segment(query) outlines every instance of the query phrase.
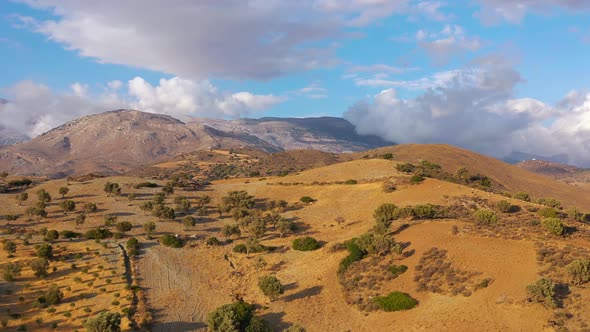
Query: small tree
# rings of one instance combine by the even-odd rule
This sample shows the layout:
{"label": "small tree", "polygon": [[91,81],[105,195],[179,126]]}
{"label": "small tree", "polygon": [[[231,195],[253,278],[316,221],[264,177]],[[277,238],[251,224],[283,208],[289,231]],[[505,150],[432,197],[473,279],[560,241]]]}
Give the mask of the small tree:
{"label": "small tree", "polygon": [[150,201],[146,201],[140,205],[140,209],[144,212],[145,215],[147,215],[153,210],[154,206],[152,202]]}
{"label": "small tree", "polygon": [[76,206],[74,201],[70,200],[65,200],[60,203],[60,207],[64,212],[65,213],[69,212],[74,211],[74,210]]}
{"label": "small tree", "polygon": [[530,195],[526,192],[519,192],[515,194],[514,194],[513,198],[524,201],[529,202],[531,201]]}
{"label": "small tree", "polygon": [[40,258],[51,259],[53,256],[53,248],[50,244],[44,243],[42,243],[36,247],[36,256]]}
{"label": "small tree", "polygon": [[197,214],[199,217],[199,219],[201,219],[208,214],[208,208],[206,206],[202,206],[197,209]]}
{"label": "small tree", "polygon": [[45,258],[37,258],[30,262],[31,269],[33,270],[35,276],[39,278],[43,278],[47,276],[47,271],[49,267],[49,261]]}
{"label": "small tree", "polygon": [[281,238],[286,234],[288,234],[293,233],[296,228],[296,226],[294,222],[281,217],[277,222],[276,225],[276,230],[278,231]]}
{"label": "small tree", "polygon": [[533,284],[527,286],[527,292],[529,299],[535,302],[542,303],[549,308],[553,308],[557,305],[554,299],[555,293],[555,286],[553,282],[549,279],[545,278],[541,278]]}
{"label": "small tree", "polygon": [[117,332],[121,331],[120,325],[121,323],[121,317],[119,313],[103,312],[97,316],[93,318],[88,319],[84,324],[84,326],[88,332]]}
{"label": "small tree", "polygon": [[115,227],[117,231],[124,233],[130,231],[132,228],[133,227],[131,223],[127,221],[121,221],[123,222],[118,222]]}
{"label": "small tree", "polygon": [[4,264],[2,267],[2,276],[5,281],[10,282],[14,281],[15,278],[21,275],[21,267],[17,264],[11,262],[11,263]]}
{"label": "small tree", "polygon": [[86,214],[84,213],[80,213],[82,214],[77,215],[75,220],[76,228],[77,228],[85,223],[86,218]]}
{"label": "small tree", "polygon": [[48,214],[46,210],[42,208],[36,207],[31,207],[26,210],[26,214],[31,217],[33,216],[37,217],[37,221],[39,221],[43,218],[47,217]]}
{"label": "small tree", "polygon": [[222,228],[222,232],[223,236],[225,236],[227,242],[233,235],[239,236],[241,233],[239,226],[236,224],[225,224]]}
{"label": "small tree", "polygon": [[260,243],[258,239],[255,237],[249,237],[245,242],[246,252],[247,258],[251,252],[256,250],[260,247]]}
{"label": "small tree", "polygon": [[183,245],[183,241],[179,238],[175,236],[168,234],[166,234],[160,239],[160,243],[165,246],[176,248],[181,248]]}
{"label": "small tree", "polygon": [[373,216],[375,220],[375,225],[374,229],[376,233],[383,234],[387,233],[391,225],[391,222],[396,219],[396,212],[397,207],[393,204],[387,203],[381,205],[374,211]]}
{"label": "small tree", "polygon": [[207,315],[207,323],[209,331],[214,332],[233,332],[246,331],[254,315],[254,306],[244,301],[239,301],[234,303],[221,306],[216,309]]}
{"label": "small tree", "polygon": [[274,276],[264,276],[259,278],[258,285],[264,295],[268,296],[272,301],[276,300],[280,295],[284,293],[284,287],[278,278]]}
{"label": "small tree", "polygon": [[62,197],[62,199],[68,194],[69,190],[69,188],[67,187],[60,187],[59,189],[59,193]]}
{"label": "small tree", "polygon": [[170,195],[174,193],[174,188],[170,182],[169,182],[162,188],[162,192],[166,194],[166,195]]}
{"label": "small tree", "polygon": [[21,193],[17,195],[16,194],[16,199],[18,203],[19,206],[21,206],[23,202],[27,201],[28,199],[28,193],[24,192],[25,193]]}
{"label": "small tree", "polygon": [[[45,241],[52,243],[58,239],[59,239],[59,233],[55,230],[49,230],[45,235]],[[48,256],[47,258],[49,258]]]}
{"label": "small tree", "polygon": [[150,237],[153,235],[156,229],[156,224],[152,221],[148,222],[146,222],[143,226],[143,228],[147,236]]}
{"label": "small tree", "polygon": [[107,227],[111,227],[117,223],[118,217],[114,215],[105,215],[103,219],[104,219],[104,226]]}
{"label": "small tree", "polygon": [[187,230],[195,226],[196,225],[196,221],[195,220],[192,216],[188,215],[182,219],[182,221],[184,226],[186,230]]}
{"label": "small tree", "polygon": [[47,202],[51,202],[51,196],[45,189],[41,189],[37,191],[37,196],[39,201]]}
{"label": "small tree", "polygon": [[17,246],[15,242],[8,240],[3,244],[3,249],[8,253],[8,257],[13,257],[14,253],[15,254]]}
{"label": "small tree", "polygon": [[103,191],[107,194],[107,198],[108,197],[114,196],[115,198],[120,195],[121,195],[121,189],[119,184],[117,183],[106,182],[104,186]]}
{"label": "small tree", "polygon": [[574,285],[579,285],[590,281],[590,260],[586,259],[578,259],[567,265],[566,269]]}
{"label": "small tree", "polygon": [[86,214],[90,214],[95,212],[97,211],[97,207],[95,203],[93,203],[89,202],[84,205],[84,211]]}
{"label": "small tree", "polygon": [[63,293],[58,287],[56,284],[52,284],[43,296],[47,305],[54,305],[60,303],[63,298]]}
{"label": "small tree", "polygon": [[487,209],[478,209],[474,214],[474,219],[475,217],[477,223],[479,224],[488,225],[495,225],[498,223],[498,219],[496,214],[491,210]]}
{"label": "small tree", "polygon": [[317,240],[311,237],[307,236],[308,237],[300,237],[293,240],[292,246],[294,250],[303,251],[311,251],[316,250],[320,248],[320,245]]}
{"label": "small tree", "polygon": [[250,223],[248,226],[248,230],[253,236],[257,238],[261,238],[265,234],[266,230],[266,220],[263,218],[254,218]]}

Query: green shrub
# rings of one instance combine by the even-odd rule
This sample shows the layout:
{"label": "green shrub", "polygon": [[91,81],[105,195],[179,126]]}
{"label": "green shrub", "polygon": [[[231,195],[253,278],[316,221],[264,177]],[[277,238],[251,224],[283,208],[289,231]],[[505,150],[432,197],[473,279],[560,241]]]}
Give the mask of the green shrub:
{"label": "green shrub", "polygon": [[104,239],[108,238],[112,236],[112,232],[111,232],[107,229],[106,229],[99,227],[100,228],[93,229],[86,232],[84,236],[87,239],[93,239],[97,240]]}
{"label": "green shrub", "polygon": [[415,170],[415,166],[409,163],[404,163],[402,164],[397,164],[395,167],[397,171],[404,173],[411,173]]}
{"label": "green shrub", "polygon": [[358,181],[353,179],[349,179],[345,181],[344,184],[347,185],[354,185],[358,184]]}
{"label": "green shrub", "polygon": [[414,218],[419,219],[434,219],[444,217],[445,213],[442,207],[430,204],[426,204],[424,205],[417,205],[412,208],[412,213]]}
{"label": "green shrub", "polygon": [[555,285],[550,279],[542,278],[538,280],[533,284],[529,285],[526,288],[529,300],[540,303],[542,303],[549,308],[553,308],[556,307],[556,303],[554,299],[555,293]]}
{"label": "green shrub", "polygon": [[226,304],[219,307],[212,312],[208,314],[206,319],[209,331],[212,332],[232,332],[245,331],[254,316],[254,306],[244,301],[239,301],[231,304]]}
{"label": "green shrub", "polygon": [[583,221],[584,214],[574,207],[569,207],[566,212],[568,217],[577,221]]}
{"label": "green shrub", "polygon": [[300,201],[304,203],[311,203],[316,201],[316,200],[309,196],[304,196],[300,198]]}
{"label": "green shrub", "polygon": [[273,332],[272,328],[270,326],[267,321],[257,316],[253,316],[249,324],[244,331],[247,332]]}
{"label": "green shrub", "polygon": [[65,239],[69,239],[78,238],[82,235],[81,234],[73,231],[67,230],[63,230],[65,231],[60,232],[60,236]]}
{"label": "green shrub", "polygon": [[590,260],[586,259],[578,259],[567,265],[566,269],[574,285],[578,285],[582,284],[586,282],[590,282]]}
{"label": "green shrub", "polygon": [[284,287],[276,276],[263,276],[259,278],[258,285],[264,295],[268,296],[272,300],[277,300],[278,296],[284,293]]}
{"label": "green shrub", "polygon": [[53,248],[50,244],[42,243],[36,247],[36,253],[37,257],[42,258],[51,259],[53,256]]}
{"label": "green shrub", "polygon": [[121,331],[120,327],[121,321],[121,317],[119,313],[102,312],[95,317],[89,319],[84,322],[84,326],[88,332],[117,332]]}
{"label": "green shrub", "polygon": [[513,198],[516,199],[528,202],[532,201],[528,193],[524,192],[519,192],[515,194],[514,194]]}
{"label": "green shrub", "polygon": [[353,239],[346,242],[345,245],[349,253],[349,255],[344,258],[340,263],[338,273],[343,274],[348,268],[351,264],[362,259],[365,255],[360,248],[356,243],[356,239]]}
{"label": "green shrub", "polygon": [[541,198],[536,202],[539,204],[554,208],[559,209],[563,208],[562,207],[560,202],[553,198]]}
{"label": "green shrub", "polygon": [[565,232],[565,226],[561,220],[557,218],[546,218],[542,220],[542,225],[545,229],[553,234],[558,235],[563,235]]}
{"label": "green shrub", "polygon": [[478,224],[489,225],[495,225],[498,223],[498,219],[496,214],[491,210],[487,209],[478,209],[474,214],[475,219]]}
{"label": "green shrub", "polygon": [[303,251],[311,251],[316,250],[320,248],[320,245],[317,240],[311,237],[301,237],[293,240],[292,246],[294,250]]}
{"label": "green shrub", "polygon": [[404,265],[391,265],[388,270],[396,277],[402,274],[407,271],[408,267]]}
{"label": "green shrub", "polygon": [[410,183],[415,184],[417,184],[422,182],[426,179],[423,176],[419,175],[413,175],[410,179]]}
{"label": "green shrub", "polygon": [[542,208],[544,209],[540,209],[538,212],[539,215],[545,218],[559,218],[561,217],[561,213],[555,209],[553,208]]}
{"label": "green shrub", "polygon": [[215,237],[210,237],[206,240],[206,244],[210,246],[216,246],[220,244],[219,240]]}
{"label": "green shrub", "polygon": [[160,240],[160,243],[165,246],[176,248],[181,248],[183,245],[183,240],[175,236],[169,234],[165,234]]}
{"label": "green shrub", "polygon": [[509,201],[505,200],[500,200],[496,205],[496,207],[500,212],[505,213],[511,213],[516,212],[518,208],[510,203]]}
{"label": "green shrub", "polygon": [[131,223],[127,221],[121,221],[123,222],[118,222],[115,227],[116,227],[117,231],[124,233],[130,231],[132,228],[133,227]]}
{"label": "green shrub", "polygon": [[373,300],[376,305],[383,310],[388,312],[393,311],[397,311],[408,310],[413,308],[417,306],[417,301],[407,294],[395,291],[389,294],[389,295],[381,297],[375,297]]}
{"label": "green shrub", "polygon": [[246,248],[245,244],[241,243],[240,244],[236,244],[233,249],[233,252],[238,253],[245,253],[247,252],[247,248]]}
{"label": "green shrub", "polygon": [[384,159],[389,160],[393,159],[393,154],[391,153],[386,153],[381,156]]}

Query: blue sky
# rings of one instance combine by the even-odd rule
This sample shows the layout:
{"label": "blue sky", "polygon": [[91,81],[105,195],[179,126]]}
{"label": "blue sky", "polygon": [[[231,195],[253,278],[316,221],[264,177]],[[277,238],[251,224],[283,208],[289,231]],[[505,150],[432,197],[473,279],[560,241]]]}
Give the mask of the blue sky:
{"label": "blue sky", "polygon": [[[111,107],[129,107],[179,116],[234,117],[344,115],[362,132],[371,132],[399,142],[445,142],[488,152],[489,145],[502,145],[490,154],[505,153],[515,149],[557,154],[560,149],[535,147],[526,133],[539,125],[554,135],[568,126],[552,127],[567,115],[583,106],[590,83],[590,2],[579,0],[478,0],[462,1],[404,0],[202,1],[83,1],[25,0],[0,2],[0,96],[10,101],[4,112],[15,112],[14,120],[2,124],[32,136],[73,117],[107,110]],[[512,127],[501,135],[517,135],[507,143],[471,132],[459,140],[445,136],[450,123],[459,123],[473,115],[491,119],[492,129]]]}

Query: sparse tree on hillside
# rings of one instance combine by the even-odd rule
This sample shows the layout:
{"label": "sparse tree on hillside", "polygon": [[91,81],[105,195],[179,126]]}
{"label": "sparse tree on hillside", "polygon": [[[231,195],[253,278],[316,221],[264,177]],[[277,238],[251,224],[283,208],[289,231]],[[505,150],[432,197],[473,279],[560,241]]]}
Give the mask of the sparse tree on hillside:
{"label": "sparse tree on hillside", "polygon": [[180,211],[184,214],[188,214],[190,210],[191,206],[191,205],[189,200],[183,197],[180,198],[182,199],[176,200],[175,200],[177,205],[176,206],[176,210]]}
{"label": "sparse tree on hillside", "polygon": [[37,191],[37,196],[39,201],[47,202],[51,202],[51,196],[45,189],[41,189]]}
{"label": "sparse tree on hillside", "polygon": [[21,275],[21,268],[18,264],[14,263],[7,263],[2,266],[2,275],[3,279],[7,282],[12,282],[17,277]]}
{"label": "sparse tree on hillside", "polygon": [[205,216],[208,214],[208,210],[206,206],[203,206],[197,209],[197,215],[198,215],[200,220]]}
{"label": "sparse tree on hillside", "polygon": [[187,230],[195,226],[196,224],[196,223],[195,219],[191,216],[187,215],[182,220],[184,227],[185,225],[185,230]]}
{"label": "sparse tree on hillside", "polygon": [[259,279],[258,285],[264,295],[268,296],[272,301],[276,300],[280,295],[284,293],[284,287],[276,276],[264,276]]}
{"label": "sparse tree on hillside", "polygon": [[129,193],[127,196],[127,197],[130,202],[135,200],[136,198],[136,194],[134,193]]}
{"label": "sparse tree on hillside", "polygon": [[[59,233],[55,230],[49,230],[45,235],[45,241],[52,243],[58,239],[59,239]],[[50,258],[49,256],[48,258]]]}
{"label": "sparse tree on hillside", "polygon": [[97,211],[97,207],[95,203],[94,203],[89,202],[84,205],[84,211],[86,214],[90,214],[95,212]]}
{"label": "sparse tree on hillside", "polygon": [[295,224],[294,222],[281,217],[276,224],[276,230],[278,231],[281,238],[286,234],[292,233],[295,229]]}
{"label": "sparse tree on hillside", "polygon": [[266,221],[264,218],[260,217],[253,217],[251,221],[248,226],[248,230],[253,236],[257,238],[261,238],[265,234],[266,230]]}
{"label": "sparse tree on hillside", "polygon": [[74,210],[76,206],[74,201],[70,200],[65,200],[60,203],[60,207],[64,212],[64,214],[68,214],[66,213],[69,212],[74,211]]}
{"label": "sparse tree on hillside", "polygon": [[117,231],[124,233],[125,233],[131,230],[132,229],[132,225],[130,222],[126,221],[123,221],[118,223],[117,222],[116,227]]}
{"label": "sparse tree on hillside", "polygon": [[16,199],[18,203],[19,206],[22,206],[22,203],[28,200],[28,193],[24,192],[25,193],[21,193],[17,195],[16,194]]}
{"label": "sparse tree on hillside", "polygon": [[152,202],[150,201],[146,201],[140,205],[140,209],[144,212],[145,215],[147,215],[153,210],[154,206]]}
{"label": "sparse tree on hillside", "polygon": [[105,215],[104,218],[104,226],[107,227],[111,227],[117,223],[118,217],[114,215]]}
{"label": "sparse tree on hillside", "polygon": [[169,182],[162,188],[162,192],[166,195],[170,195],[174,193],[174,189],[173,185]]}
{"label": "sparse tree on hillside", "polygon": [[220,218],[225,210],[225,206],[222,204],[217,204],[215,209],[216,211],[219,215]]}
{"label": "sparse tree on hillside", "polygon": [[67,187],[60,187],[59,189],[59,193],[62,197],[62,199],[68,194],[69,190],[69,188]]}
{"label": "sparse tree on hillside", "polygon": [[37,258],[30,262],[31,269],[33,270],[35,276],[39,278],[43,278],[47,276],[47,271],[49,267],[49,261],[45,258]]}
{"label": "sparse tree on hillside", "polygon": [[152,199],[153,205],[161,205],[165,203],[165,197],[166,197],[164,193],[162,192],[155,194]]}
{"label": "sparse tree on hillside", "polygon": [[225,236],[227,242],[233,235],[239,236],[241,233],[239,226],[236,224],[225,224],[222,229],[222,233],[224,237]]}
{"label": "sparse tree on hillside", "polygon": [[386,204],[388,203],[380,205],[374,212],[373,215],[376,225],[375,223],[374,231],[379,234],[384,234],[388,232],[392,222],[395,218],[395,212],[397,208],[394,204]]}
{"label": "sparse tree on hillside", "polygon": [[248,258],[251,251],[258,249],[256,248],[260,247],[260,243],[258,239],[255,237],[250,237],[245,241],[246,253],[246,254]]}
{"label": "sparse tree on hillside", "polygon": [[121,194],[121,188],[119,184],[117,183],[106,182],[103,189],[104,191],[107,195],[107,197],[109,197],[113,196],[115,199],[116,201],[117,196],[120,196]]}
{"label": "sparse tree on hillside", "polygon": [[45,201],[41,200],[40,200],[35,203],[35,207],[39,209],[45,209],[47,205]]}
{"label": "sparse tree on hillside", "polygon": [[147,236],[150,237],[153,235],[156,229],[156,224],[152,221],[148,222],[146,222],[143,226],[143,228]]}
{"label": "sparse tree on hillside", "polygon": [[77,215],[75,220],[76,228],[77,228],[85,223],[86,218],[86,214],[84,213],[82,213]]}
{"label": "sparse tree on hillside", "polygon": [[13,241],[9,240],[7,240],[3,245],[3,249],[8,253],[8,257],[13,257],[14,253],[15,254],[17,246]]}
{"label": "sparse tree on hillside", "polygon": [[53,256],[53,247],[49,244],[45,243],[42,243],[36,247],[36,256],[40,258],[51,259]]}
{"label": "sparse tree on hillside", "polygon": [[31,207],[26,210],[26,212],[27,216],[31,217],[33,216],[37,217],[37,221],[39,221],[43,218],[47,217],[47,211],[44,209],[43,209],[36,207]]}
{"label": "sparse tree on hillside", "polygon": [[204,206],[210,203],[211,199],[209,196],[205,195],[203,196],[201,196],[197,197],[197,205],[199,208]]}

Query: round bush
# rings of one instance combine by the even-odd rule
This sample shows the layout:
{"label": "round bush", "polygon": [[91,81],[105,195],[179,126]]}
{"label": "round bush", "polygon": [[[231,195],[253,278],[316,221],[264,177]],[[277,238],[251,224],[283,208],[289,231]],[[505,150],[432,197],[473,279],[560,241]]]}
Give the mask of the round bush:
{"label": "round bush", "polygon": [[560,219],[556,218],[546,218],[542,220],[542,225],[545,229],[553,234],[558,235],[563,235],[565,232],[565,227],[563,223]]}
{"label": "round bush", "polygon": [[475,212],[474,216],[478,224],[491,225],[495,225],[498,223],[498,219],[496,215],[492,210],[486,209],[480,209]]}
{"label": "round bush", "polygon": [[316,250],[320,248],[320,244],[317,241],[317,240],[311,237],[299,237],[301,238],[296,238],[293,242],[293,248],[294,250],[303,251],[311,251]]}
{"label": "round bush", "polygon": [[169,234],[167,234],[162,237],[160,241],[162,245],[175,248],[179,248],[183,246],[183,242],[181,239]]}
{"label": "round bush", "polygon": [[397,311],[408,310],[413,308],[417,305],[417,301],[408,295],[408,294],[395,291],[386,296],[379,297],[375,297],[373,300],[376,305],[380,308],[385,311]]}

